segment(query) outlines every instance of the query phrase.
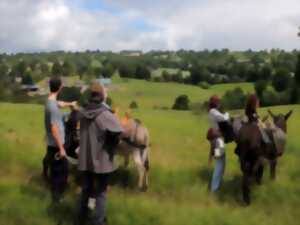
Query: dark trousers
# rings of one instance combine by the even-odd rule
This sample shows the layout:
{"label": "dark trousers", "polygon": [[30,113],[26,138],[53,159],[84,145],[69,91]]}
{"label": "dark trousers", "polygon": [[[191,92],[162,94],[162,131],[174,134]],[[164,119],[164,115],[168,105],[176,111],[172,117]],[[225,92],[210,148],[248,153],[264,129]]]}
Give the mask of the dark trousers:
{"label": "dark trousers", "polygon": [[88,208],[88,201],[90,197],[92,197],[96,199],[96,210],[95,214],[94,223],[96,225],[101,225],[104,223],[105,217],[106,195],[107,188],[109,180],[110,174],[97,174],[89,172],[83,172],[81,175],[81,188],[82,190],[80,198],[79,215],[79,224],[81,225],[85,224],[87,220]]}
{"label": "dark trousers", "polygon": [[[61,198],[65,190],[67,185],[68,171],[68,163],[66,158],[60,159],[55,159],[55,155],[60,151],[57,147],[48,146],[47,148],[47,152],[44,158],[43,163],[43,173],[49,178],[51,190],[52,198],[55,201],[59,201]],[[50,172],[50,174],[47,173]]]}

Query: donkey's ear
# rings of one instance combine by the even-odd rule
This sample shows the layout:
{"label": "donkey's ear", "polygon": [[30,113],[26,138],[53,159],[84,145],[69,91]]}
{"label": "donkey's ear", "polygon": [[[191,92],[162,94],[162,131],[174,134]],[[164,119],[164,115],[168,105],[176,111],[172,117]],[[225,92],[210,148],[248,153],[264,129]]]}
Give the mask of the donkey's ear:
{"label": "donkey's ear", "polygon": [[268,113],[272,116],[270,117],[275,118],[275,116],[271,110],[268,110]]}
{"label": "donkey's ear", "polygon": [[293,111],[294,110],[290,110],[285,116],[285,120],[288,120],[291,115],[292,115]]}

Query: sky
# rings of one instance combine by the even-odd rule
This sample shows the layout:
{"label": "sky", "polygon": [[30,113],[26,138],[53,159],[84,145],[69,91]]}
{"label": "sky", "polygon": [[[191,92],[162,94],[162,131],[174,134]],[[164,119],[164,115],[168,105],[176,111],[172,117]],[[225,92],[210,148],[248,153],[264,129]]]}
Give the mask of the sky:
{"label": "sky", "polygon": [[114,51],[127,50],[167,50],[190,49],[194,50],[215,49],[246,50],[250,49],[259,50],[278,48],[287,50],[300,49],[300,38],[296,37],[300,24],[300,0],[13,0],[0,0],[0,52],[14,53],[19,52],[33,52],[63,50],[69,51],[100,50],[110,50]]}

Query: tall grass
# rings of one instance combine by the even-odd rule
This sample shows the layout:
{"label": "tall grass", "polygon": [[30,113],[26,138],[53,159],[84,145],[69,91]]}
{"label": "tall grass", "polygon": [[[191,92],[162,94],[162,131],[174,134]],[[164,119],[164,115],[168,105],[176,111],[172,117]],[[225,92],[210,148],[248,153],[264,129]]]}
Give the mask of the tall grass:
{"label": "tall grass", "polygon": [[[136,172],[131,163],[128,171],[122,169],[119,173],[123,178],[127,176],[129,180],[119,181],[110,188],[107,208],[109,223],[115,225],[201,225],[228,224],[255,225],[259,224],[274,225],[291,225],[298,224],[300,187],[300,157],[298,132],[300,124],[300,106],[273,107],[273,112],[287,112],[291,107],[295,109],[288,124],[288,144],[285,154],[279,161],[277,181],[270,181],[268,167],[266,169],[262,186],[253,186],[253,204],[249,207],[244,207],[241,198],[241,174],[237,159],[233,152],[234,144],[227,145],[227,164],[223,184],[219,194],[213,195],[208,192],[208,185],[212,171],[212,165],[208,165],[208,144],[204,137],[208,126],[206,115],[195,115],[190,112],[179,112],[167,110],[151,110],[151,106],[155,101],[159,104],[165,104],[172,98],[172,94],[159,98],[157,93],[150,96],[151,91],[160,90],[161,86],[146,87],[141,101],[140,109],[133,112],[133,116],[141,119],[149,129],[151,134],[150,177],[150,187],[146,193],[141,193],[136,190]],[[58,207],[50,205],[49,191],[40,176],[41,172],[41,163],[45,150],[43,120],[43,107],[35,105],[9,104],[0,103],[0,110],[0,184],[0,224],[23,225],[56,224],[60,222],[71,225],[75,217],[79,191],[72,181],[63,204]],[[125,99],[133,94],[139,87],[139,81],[131,81],[126,84],[122,84],[119,91],[114,92],[116,102],[124,107],[128,106]],[[178,94],[182,90],[173,91],[170,84],[170,93]],[[204,98],[201,94],[201,89],[196,88],[199,93],[199,99]],[[263,108],[259,114],[263,115],[267,112]]]}

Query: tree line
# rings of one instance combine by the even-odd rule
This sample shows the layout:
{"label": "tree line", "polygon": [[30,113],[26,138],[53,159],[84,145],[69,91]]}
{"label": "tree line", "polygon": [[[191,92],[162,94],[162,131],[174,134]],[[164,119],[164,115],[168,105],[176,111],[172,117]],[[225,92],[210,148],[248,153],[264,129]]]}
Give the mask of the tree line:
{"label": "tree line", "polygon": [[[122,78],[130,78],[141,79],[158,82],[174,82],[195,85],[205,88],[209,88],[212,84],[240,82],[253,82],[257,93],[263,100],[265,105],[271,104],[270,100],[273,99],[273,104],[278,104],[286,102],[291,103],[295,103],[299,102],[299,51],[286,51],[277,49],[273,49],[269,51],[255,51],[249,50],[242,52],[232,52],[227,49],[219,50],[189,51],[185,50],[173,51],[152,51],[134,56],[130,55],[130,51],[118,53],[97,51],[75,52],[67,52],[61,51],[45,53],[29,53],[7,54],[0,54],[0,78],[2,84],[14,86],[14,82],[17,77],[22,78],[22,84],[33,84],[47,77],[55,75],[70,76],[79,75],[81,79],[90,79],[98,77],[111,77],[115,74],[119,74]],[[160,76],[153,76],[153,71],[163,69]],[[163,68],[174,69],[172,74]]]}

